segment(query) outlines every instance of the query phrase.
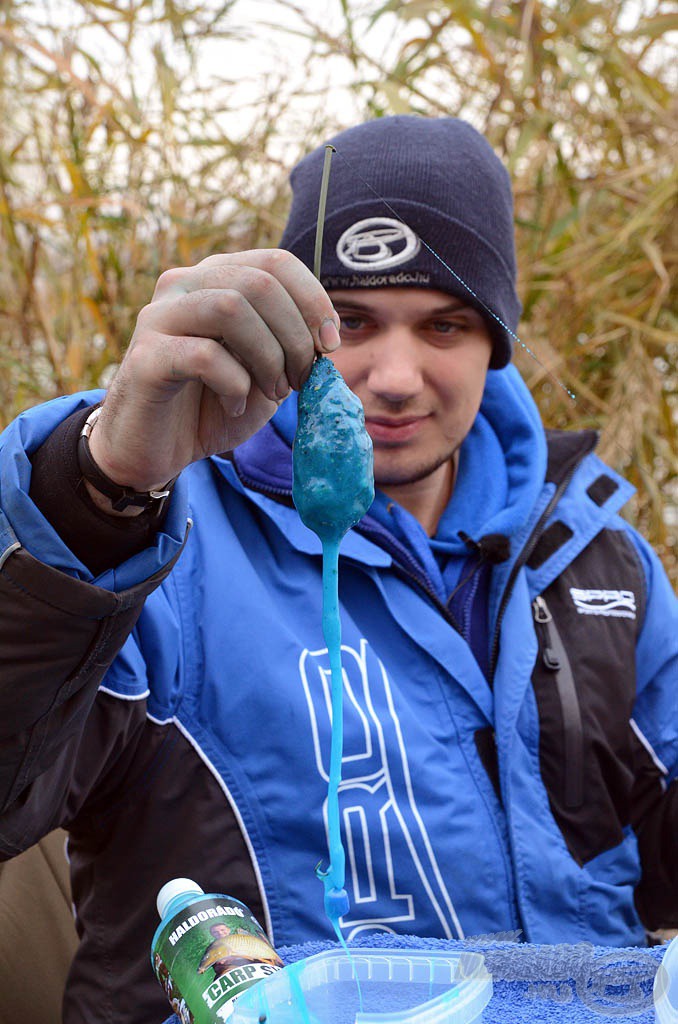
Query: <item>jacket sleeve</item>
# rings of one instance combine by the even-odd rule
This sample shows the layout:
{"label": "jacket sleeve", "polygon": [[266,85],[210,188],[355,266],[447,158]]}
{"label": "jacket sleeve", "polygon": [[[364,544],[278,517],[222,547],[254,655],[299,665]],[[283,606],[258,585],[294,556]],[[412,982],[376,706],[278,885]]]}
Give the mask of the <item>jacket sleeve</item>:
{"label": "jacket sleeve", "polygon": [[642,867],[642,878],[636,890],[636,901],[643,921],[649,929],[678,927],[678,602],[658,557],[644,539],[634,531],[630,532],[643,567],[647,583],[647,599],[643,624],[638,639],[636,652],[638,691],[632,726],[639,741],[639,757],[634,804],[634,829],[637,835]]}
{"label": "jacket sleeve", "polygon": [[[74,756],[83,737],[100,682],[131,631],[147,597],[169,573],[181,550],[183,538],[178,536],[183,510],[169,514],[170,522],[147,549],[136,553],[120,566],[109,566],[97,577],[67,547],[30,498],[30,458],[62,420],[73,414],[75,399],[70,404],[63,401],[57,410],[41,406],[10,426],[0,440],[0,732],[0,856],[11,856],[59,823],[72,781]],[[31,794],[41,788],[50,798],[36,802]]]}
{"label": "jacket sleeve", "polygon": [[[71,578],[37,561],[21,547],[6,557],[0,573],[0,847],[4,856],[12,856],[60,823],[57,809],[64,804],[73,773],[73,759],[81,741],[100,682],[134,626],[147,595],[163,580],[171,565],[144,582],[122,593],[114,593]],[[59,776],[51,780],[50,799],[39,804],[45,821],[35,822],[35,805],[31,806],[30,789],[36,782],[44,786],[44,775],[51,771]],[[18,808],[25,807],[30,818],[17,828],[15,815]],[[5,833],[3,815],[8,815],[12,822],[11,837]],[[25,832],[25,841],[16,838]]]}

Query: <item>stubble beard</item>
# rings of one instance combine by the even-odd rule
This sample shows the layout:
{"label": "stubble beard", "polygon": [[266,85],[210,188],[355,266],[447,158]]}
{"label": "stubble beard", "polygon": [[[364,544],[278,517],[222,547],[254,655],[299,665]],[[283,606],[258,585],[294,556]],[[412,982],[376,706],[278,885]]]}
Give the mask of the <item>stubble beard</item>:
{"label": "stubble beard", "polygon": [[453,458],[457,448],[453,448],[448,451],[429,461],[423,462],[413,466],[393,467],[384,467],[381,471],[377,467],[375,458],[375,485],[382,490],[388,487],[401,486],[417,483],[432,475],[442,466]]}

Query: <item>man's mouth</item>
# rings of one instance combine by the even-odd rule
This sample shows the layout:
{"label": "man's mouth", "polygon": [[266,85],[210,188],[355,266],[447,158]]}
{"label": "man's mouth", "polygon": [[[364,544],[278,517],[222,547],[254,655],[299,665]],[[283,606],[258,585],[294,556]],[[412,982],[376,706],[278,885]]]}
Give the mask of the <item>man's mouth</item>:
{"label": "man's mouth", "polygon": [[429,416],[403,417],[366,416],[366,428],[374,443],[400,443],[408,440],[416,435]]}

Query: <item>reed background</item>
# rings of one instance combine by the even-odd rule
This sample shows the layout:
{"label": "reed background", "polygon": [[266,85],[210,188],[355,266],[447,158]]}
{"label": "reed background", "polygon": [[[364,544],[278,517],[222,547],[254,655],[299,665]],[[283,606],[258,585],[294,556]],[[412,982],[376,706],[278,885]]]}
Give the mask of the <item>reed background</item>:
{"label": "reed background", "polygon": [[384,2],[349,0],[180,0],[0,0],[0,427],[33,403],[67,392],[107,384],[122,356],[139,310],[150,298],[157,274],[169,266],[193,264],[210,253],[277,244],[289,200],[286,172],[300,155],[335,130],[370,116],[399,112],[463,116],[487,135],[513,174],[523,319],[519,334],[540,360],[519,349],[516,358],[549,427],[595,427],[601,431],[600,454],[639,489],[625,512],[657,548],[674,582],[678,582],[678,342],[675,283],[678,242],[676,195],[678,16],[672,3],[661,0],[391,0]]}

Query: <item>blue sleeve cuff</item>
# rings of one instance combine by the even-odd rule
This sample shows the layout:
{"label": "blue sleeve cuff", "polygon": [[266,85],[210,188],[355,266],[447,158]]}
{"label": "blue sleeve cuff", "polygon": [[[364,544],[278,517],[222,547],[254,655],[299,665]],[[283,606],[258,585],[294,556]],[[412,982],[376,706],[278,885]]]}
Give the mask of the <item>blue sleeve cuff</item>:
{"label": "blue sleeve cuff", "polygon": [[103,391],[91,391],[78,395],[66,396],[28,410],[11,423],[0,436],[0,503],[7,519],[21,545],[38,560],[73,577],[111,591],[119,592],[128,589],[153,575],[175,556],[184,541],[188,515],[187,484],[179,476],[168,504],[162,531],[157,534],[154,544],[114,568],[94,577],[90,571],[70,550],[30,498],[31,456],[63,420],[78,410],[101,401],[104,395]]}

